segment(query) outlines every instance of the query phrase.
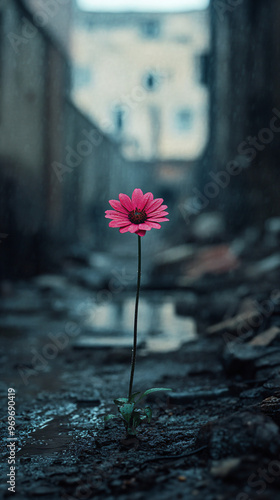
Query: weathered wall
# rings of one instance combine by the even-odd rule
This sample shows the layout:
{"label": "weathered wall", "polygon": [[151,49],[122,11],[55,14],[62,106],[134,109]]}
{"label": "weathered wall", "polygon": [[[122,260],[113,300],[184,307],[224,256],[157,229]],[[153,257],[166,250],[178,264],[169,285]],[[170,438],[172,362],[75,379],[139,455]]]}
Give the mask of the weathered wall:
{"label": "weathered wall", "polygon": [[122,158],[117,145],[113,143],[71,103],[69,98],[70,82],[69,63],[65,54],[44,29],[39,29],[34,22],[32,13],[27,10],[21,0],[12,2],[2,1],[0,5],[0,51],[1,55],[0,76],[1,85],[0,106],[0,233],[7,235],[1,245],[1,265],[0,272],[2,277],[21,277],[51,269],[67,245],[81,242],[100,249],[111,245],[114,233],[109,237],[104,229],[107,225],[103,215],[108,206],[108,199],[116,197],[118,192],[125,191],[141,177],[138,170]]}
{"label": "weathered wall", "polygon": [[[279,196],[280,174],[278,163],[278,154],[280,143],[280,65],[280,4],[278,0],[251,0],[230,2],[211,0],[212,46],[210,73],[211,108],[210,119],[210,139],[207,153],[197,178],[202,196],[196,205],[203,208],[218,207],[224,211],[229,229],[235,230],[249,223],[257,225],[261,228],[266,218],[280,214]],[[218,172],[223,172],[217,178],[212,175]]]}
{"label": "weathered wall", "polygon": [[30,10],[34,15],[34,21],[38,27],[42,27],[48,30],[48,31],[61,46],[67,54],[69,51],[70,35],[71,29],[73,6],[75,0],[21,0]]}

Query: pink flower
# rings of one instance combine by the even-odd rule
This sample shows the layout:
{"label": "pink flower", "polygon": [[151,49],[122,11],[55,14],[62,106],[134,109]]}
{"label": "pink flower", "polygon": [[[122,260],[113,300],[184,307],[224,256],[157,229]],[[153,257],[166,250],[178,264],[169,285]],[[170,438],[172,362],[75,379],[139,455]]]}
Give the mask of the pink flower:
{"label": "pink flower", "polygon": [[106,218],[112,219],[109,224],[109,227],[119,227],[120,233],[131,232],[143,237],[146,232],[153,228],[159,229],[162,227],[159,223],[170,220],[164,217],[169,214],[164,210],[168,207],[166,205],[162,205],[164,199],[160,198],[154,199],[151,192],[144,194],[141,189],[134,189],[131,200],[128,195],[120,193],[119,196],[119,200],[108,200],[114,210],[106,210]]}

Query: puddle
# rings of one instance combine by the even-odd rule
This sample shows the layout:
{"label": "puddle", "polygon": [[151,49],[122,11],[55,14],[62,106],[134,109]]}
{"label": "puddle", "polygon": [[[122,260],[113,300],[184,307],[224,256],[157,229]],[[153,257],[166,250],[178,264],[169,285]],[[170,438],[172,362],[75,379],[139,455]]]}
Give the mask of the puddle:
{"label": "puddle", "polygon": [[[177,315],[174,301],[169,297],[162,297],[158,294],[153,296],[144,295],[140,300],[139,308],[138,331],[139,348],[143,348],[147,352],[165,352],[178,349],[183,343],[191,341],[197,338],[196,325],[194,319],[187,317],[182,317]],[[85,320],[86,335],[81,336],[75,343],[75,347],[86,348],[84,347],[101,348],[111,347],[118,348],[131,348],[131,336],[133,331],[135,300],[134,296],[126,296],[122,300],[106,302],[88,309]]]}
{"label": "puddle", "polygon": [[67,445],[72,441],[72,437],[68,433],[68,428],[67,421],[68,417],[54,417],[48,424],[44,425],[33,432],[28,443],[18,452],[18,456],[47,455],[59,451],[64,450]]}
{"label": "puddle", "polygon": [[[102,409],[100,412],[100,406],[90,407],[85,406],[80,409],[75,404],[71,404],[71,409],[70,413],[62,415],[53,414],[51,417],[45,411],[45,417],[42,424],[28,434],[28,439],[25,445],[20,448],[17,454],[20,457],[43,456],[49,456],[64,450],[73,442],[74,438],[77,434],[81,437],[85,437],[89,435],[93,436],[98,430],[102,422]],[[37,414],[37,422],[39,417]]]}

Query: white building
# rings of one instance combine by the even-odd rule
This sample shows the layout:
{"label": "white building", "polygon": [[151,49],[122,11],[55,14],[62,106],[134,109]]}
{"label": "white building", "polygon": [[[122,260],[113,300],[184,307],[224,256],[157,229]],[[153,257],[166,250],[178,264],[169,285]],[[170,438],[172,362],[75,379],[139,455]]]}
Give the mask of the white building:
{"label": "white building", "polygon": [[74,66],[73,81],[73,98],[77,105],[107,133],[121,143],[123,153],[127,158],[135,160],[194,160],[202,154],[208,138],[208,91],[206,85],[206,64],[209,47],[209,33],[208,10],[178,13],[98,13],[78,10],[76,13],[72,39],[72,57]]}

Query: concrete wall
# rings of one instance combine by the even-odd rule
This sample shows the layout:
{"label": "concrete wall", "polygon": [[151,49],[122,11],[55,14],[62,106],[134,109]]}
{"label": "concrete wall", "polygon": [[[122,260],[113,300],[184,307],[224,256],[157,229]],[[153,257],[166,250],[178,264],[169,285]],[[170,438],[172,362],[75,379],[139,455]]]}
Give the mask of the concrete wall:
{"label": "concrete wall", "polygon": [[117,235],[117,231],[107,230],[108,222],[104,217],[104,212],[110,207],[108,200],[117,198],[120,191],[130,195],[135,187],[139,187],[146,191],[153,190],[158,183],[154,166],[150,164],[129,162],[123,159],[118,146],[105,136],[99,128],[95,125],[82,113],[76,107],[71,101],[67,100],[66,108],[67,118],[67,144],[63,163],[65,167],[72,165],[63,175],[63,183],[66,188],[66,211],[68,215],[65,216],[70,232],[77,228],[76,238],[94,244],[96,248],[110,249]]}
{"label": "concrete wall", "polygon": [[1,256],[0,273],[2,277],[16,278],[54,269],[67,246],[78,242],[100,249],[111,244],[112,233],[106,244],[106,221],[103,213],[108,207],[108,201],[135,184],[139,172],[120,155],[117,144],[113,143],[87,118],[73,105],[69,97],[70,89],[70,77],[69,62],[64,52],[45,29],[39,29],[29,11],[21,0],[11,2],[1,0],[0,5],[0,80],[1,84],[0,103],[0,234],[6,235],[0,247]]}
{"label": "concrete wall", "polygon": [[[278,0],[248,0],[241,2],[219,2],[212,0],[211,7],[212,40],[211,45],[211,88],[210,137],[208,152],[196,179],[200,186],[200,192],[205,196],[209,182],[214,182],[209,173],[231,172],[227,179],[220,173],[220,186],[215,182],[216,188],[212,186],[212,194],[216,189],[217,195],[197,202],[197,206],[217,207],[224,211],[228,229],[235,230],[248,224],[254,224],[262,228],[265,220],[269,217],[280,215],[279,195],[280,179],[279,163],[280,131],[280,4]],[[271,125],[278,127],[279,131],[272,130]],[[223,181],[226,187],[222,187]]]}
{"label": "concrete wall", "polygon": [[30,10],[33,14],[33,21],[38,28],[42,27],[47,30],[60,45],[67,54],[69,51],[70,37],[74,0],[21,0]]}

